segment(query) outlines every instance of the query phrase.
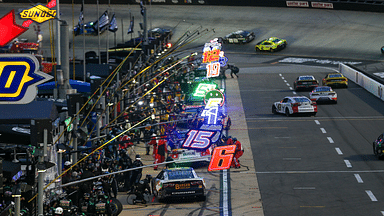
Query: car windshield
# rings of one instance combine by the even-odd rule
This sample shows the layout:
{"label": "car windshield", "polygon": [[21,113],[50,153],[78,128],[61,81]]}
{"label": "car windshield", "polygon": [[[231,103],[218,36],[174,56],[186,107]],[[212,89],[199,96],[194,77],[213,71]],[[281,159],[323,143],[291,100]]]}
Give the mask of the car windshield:
{"label": "car windshield", "polygon": [[310,102],[310,100],[309,99],[304,97],[299,97],[301,98],[294,98],[295,102],[299,103],[306,102]]}
{"label": "car windshield", "polygon": [[329,75],[330,78],[334,78],[341,77],[343,76],[340,74],[333,74]]}
{"label": "car windshield", "polygon": [[244,36],[244,37],[248,35],[249,33],[250,32],[242,31],[240,32],[238,32],[238,34]]}
{"label": "car windshield", "polygon": [[315,92],[330,91],[331,91],[331,88],[329,87],[317,87],[316,89],[315,87]]}
{"label": "car windshield", "polygon": [[168,175],[168,179],[171,180],[179,179],[194,178],[194,175],[192,169],[187,169],[183,170],[170,170],[166,172]]}
{"label": "car windshield", "polygon": [[280,42],[280,39],[276,39],[272,40],[274,43],[276,43]]}
{"label": "car windshield", "polygon": [[302,76],[298,78],[300,79],[298,80],[314,80],[314,77],[310,76]]}

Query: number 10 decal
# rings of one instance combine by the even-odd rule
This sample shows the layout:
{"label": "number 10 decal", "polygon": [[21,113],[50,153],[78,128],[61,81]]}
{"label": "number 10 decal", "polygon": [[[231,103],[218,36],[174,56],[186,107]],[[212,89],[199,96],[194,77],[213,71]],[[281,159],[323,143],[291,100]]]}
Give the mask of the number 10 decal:
{"label": "number 10 decal", "polygon": [[191,130],[187,133],[187,137],[184,141],[182,145],[183,148],[194,149],[203,150],[208,148],[211,144],[211,139],[215,132],[207,131]]}

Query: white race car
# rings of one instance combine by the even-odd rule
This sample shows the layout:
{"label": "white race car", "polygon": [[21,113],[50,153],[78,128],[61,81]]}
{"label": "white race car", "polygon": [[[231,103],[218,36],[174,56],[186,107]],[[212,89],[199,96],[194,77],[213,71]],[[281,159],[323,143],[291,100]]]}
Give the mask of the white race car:
{"label": "white race car", "polygon": [[334,91],[333,91],[331,87],[327,86],[319,86],[321,87],[316,87],[313,91],[309,93],[309,97],[311,101],[316,101],[317,103],[322,102],[330,102],[337,103],[337,93]]}
{"label": "white race car", "polygon": [[276,114],[279,113],[285,114],[286,116],[290,116],[294,114],[300,114],[300,113],[313,115],[314,117],[317,113],[317,107],[316,102],[312,102],[311,100],[304,96],[295,96],[293,97],[286,97],[282,100],[278,102],[275,102],[272,106],[272,113]]}

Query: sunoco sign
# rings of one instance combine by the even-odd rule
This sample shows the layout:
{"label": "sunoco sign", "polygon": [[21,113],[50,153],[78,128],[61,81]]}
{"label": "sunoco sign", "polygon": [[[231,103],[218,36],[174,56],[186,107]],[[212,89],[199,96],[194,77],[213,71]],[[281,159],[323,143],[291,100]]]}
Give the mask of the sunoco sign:
{"label": "sunoco sign", "polygon": [[56,14],[56,10],[51,10],[47,7],[42,5],[37,5],[37,6],[24,10],[20,12],[20,17],[23,19],[30,19],[38,23],[42,23],[48,20],[55,18]]}

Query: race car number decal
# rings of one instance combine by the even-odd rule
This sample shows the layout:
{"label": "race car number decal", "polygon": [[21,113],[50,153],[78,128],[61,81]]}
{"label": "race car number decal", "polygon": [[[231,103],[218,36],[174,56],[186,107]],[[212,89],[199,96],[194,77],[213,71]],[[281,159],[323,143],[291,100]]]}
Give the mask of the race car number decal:
{"label": "race car number decal", "polygon": [[190,130],[187,134],[187,138],[184,141],[182,145],[183,148],[192,149],[199,149],[197,150],[206,149],[211,145],[211,139],[215,132],[209,131],[194,130]]}
{"label": "race car number decal", "polygon": [[210,163],[208,169],[208,171],[212,171],[228,169],[230,168],[232,162],[236,147],[236,145],[228,145],[230,146],[226,146],[216,147],[213,152]]}

